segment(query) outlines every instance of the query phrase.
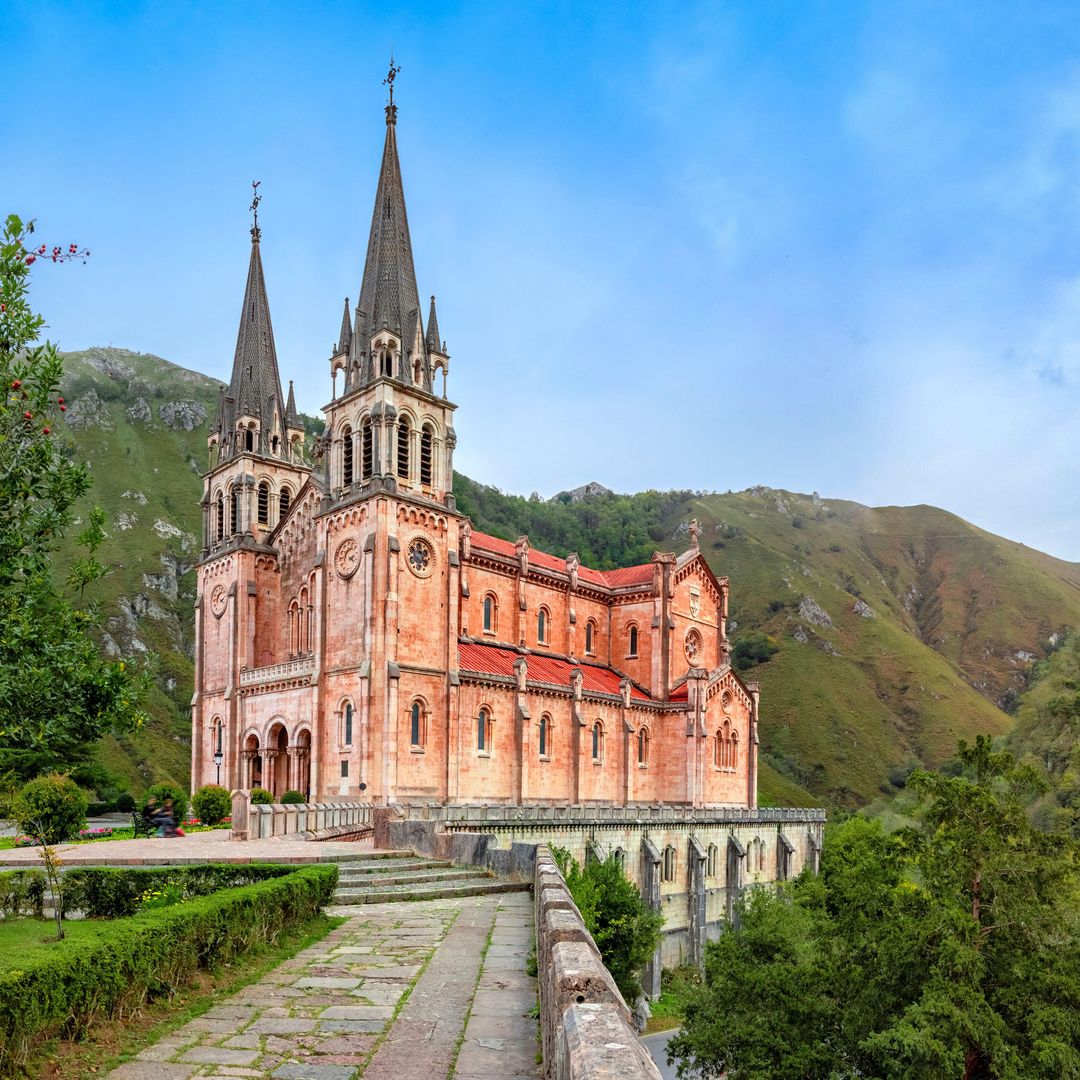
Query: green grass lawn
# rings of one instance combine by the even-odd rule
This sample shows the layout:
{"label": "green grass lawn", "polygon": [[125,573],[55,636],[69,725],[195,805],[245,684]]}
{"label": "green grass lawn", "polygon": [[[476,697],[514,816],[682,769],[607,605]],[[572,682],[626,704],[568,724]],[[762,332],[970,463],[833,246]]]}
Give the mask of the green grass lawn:
{"label": "green grass lawn", "polygon": [[0,920],[0,973],[25,967],[49,950],[62,950],[69,945],[99,940],[101,928],[108,924],[102,920],[64,920],[65,937],[64,941],[57,942],[55,922],[51,919],[40,920],[30,917]]}

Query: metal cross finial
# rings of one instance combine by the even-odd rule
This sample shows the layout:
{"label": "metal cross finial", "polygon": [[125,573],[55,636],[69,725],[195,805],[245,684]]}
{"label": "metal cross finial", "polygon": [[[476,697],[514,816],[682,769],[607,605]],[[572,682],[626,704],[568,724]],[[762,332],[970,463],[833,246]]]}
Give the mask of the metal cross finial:
{"label": "metal cross finial", "polygon": [[259,239],[261,233],[259,229],[257,219],[258,207],[262,197],[257,190],[262,181],[255,180],[252,182],[253,194],[253,199],[249,208],[253,213],[253,220],[252,235],[254,239]]}
{"label": "metal cross finial", "polygon": [[383,81],[383,85],[389,85],[389,104],[393,107],[393,100],[394,82],[401,69],[400,65],[395,66],[392,53],[390,60],[389,70],[387,76]]}

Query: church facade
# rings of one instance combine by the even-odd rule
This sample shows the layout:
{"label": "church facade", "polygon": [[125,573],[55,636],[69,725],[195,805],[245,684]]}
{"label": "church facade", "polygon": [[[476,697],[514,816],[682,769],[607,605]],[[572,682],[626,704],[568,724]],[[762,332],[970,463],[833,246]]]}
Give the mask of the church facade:
{"label": "church facade", "polygon": [[446,392],[449,359],[432,296],[425,320],[417,288],[396,139],[397,107],[391,102],[361,287],[354,315],[348,301],[329,363],[332,397],[310,461],[292,387],[283,397],[260,253],[261,234],[256,221],[232,376],[209,439],[210,467],[204,478],[203,533],[197,592],[192,784],[302,792],[309,802],[358,797],[378,802],[621,805],[664,803],[698,807],[755,807],[759,689],[731,669],[726,624],[729,582],[713,574],[698,549],[696,527],[684,555],[658,553],[642,565],[602,572],[531,548],[526,536],[514,542],[481,533],[457,512],[453,492],[454,410]]}

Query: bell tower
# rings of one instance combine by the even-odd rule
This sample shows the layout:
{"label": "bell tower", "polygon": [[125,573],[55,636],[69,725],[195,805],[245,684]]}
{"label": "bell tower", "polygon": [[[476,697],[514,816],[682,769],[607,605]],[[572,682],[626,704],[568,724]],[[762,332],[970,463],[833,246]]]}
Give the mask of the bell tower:
{"label": "bell tower", "polygon": [[327,408],[327,426],[323,444],[327,471],[326,482],[332,499],[346,501],[382,491],[409,495],[454,510],[452,456],[457,439],[452,426],[453,404],[445,397],[449,355],[439,334],[434,295],[430,301],[426,329],[417,286],[396,138],[397,108],[393,100],[393,85],[398,69],[392,65],[386,81],[390,88],[390,100],[386,108],[386,134],[359,297],[353,318],[346,298],[340,333],[329,362],[335,397]]}

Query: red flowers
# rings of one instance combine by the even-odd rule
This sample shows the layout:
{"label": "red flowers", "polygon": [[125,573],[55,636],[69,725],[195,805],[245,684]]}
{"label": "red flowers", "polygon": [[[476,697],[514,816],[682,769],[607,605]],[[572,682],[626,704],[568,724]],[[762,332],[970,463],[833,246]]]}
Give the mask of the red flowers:
{"label": "red flowers", "polygon": [[46,426],[46,427],[43,428],[43,434],[45,435],[49,435],[50,433],[50,428]]}
{"label": "red flowers", "polygon": [[59,407],[59,408],[61,412],[66,412],[66,406],[62,404]]}
{"label": "red flowers", "polygon": [[33,419],[33,416],[31,412],[27,411],[25,412],[24,413],[24,418],[28,420]]}
{"label": "red flowers", "polygon": [[17,390],[21,388],[21,380],[17,379],[12,382],[11,387],[12,389]]}

